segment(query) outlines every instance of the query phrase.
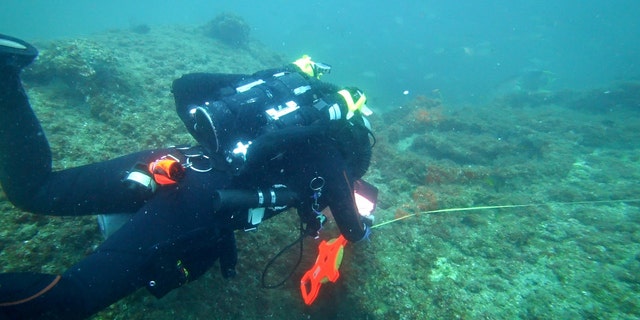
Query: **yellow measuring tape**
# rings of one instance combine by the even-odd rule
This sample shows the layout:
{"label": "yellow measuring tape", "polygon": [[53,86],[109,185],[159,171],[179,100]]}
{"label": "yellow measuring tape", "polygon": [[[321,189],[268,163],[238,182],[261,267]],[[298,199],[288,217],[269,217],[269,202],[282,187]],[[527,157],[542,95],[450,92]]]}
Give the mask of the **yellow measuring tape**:
{"label": "yellow measuring tape", "polygon": [[565,202],[558,202],[542,203],[532,204],[510,205],[483,206],[460,208],[440,209],[436,210],[424,211],[410,214],[377,224],[370,228],[375,228],[383,226],[421,214],[427,214],[436,213],[474,211],[494,209],[504,209],[513,208],[534,207],[556,205],[565,205],[588,204],[604,204],[611,203],[634,202],[640,202],[640,199],[625,199],[621,200],[605,200],[587,201]]}

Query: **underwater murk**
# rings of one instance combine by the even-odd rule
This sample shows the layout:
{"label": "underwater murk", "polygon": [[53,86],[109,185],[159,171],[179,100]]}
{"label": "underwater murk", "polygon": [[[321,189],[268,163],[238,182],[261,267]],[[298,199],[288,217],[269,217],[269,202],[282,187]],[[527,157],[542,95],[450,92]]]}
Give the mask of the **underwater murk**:
{"label": "underwater murk", "polygon": [[[579,319],[639,319],[640,315],[640,202],[635,201],[640,191],[640,83],[616,83],[606,88],[583,91],[525,91],[500,96],[482,105],[452,106],[439,96],[418,96],[402,106],[377,106],[371,119],[377,139],[373,162],[366,179],[381,189],[375,223],[401,219],[375,228],[369,241],[347,245],[338,283],[323,285],[318,301],[306,308],[299,293],[299,279],[315,258],[317,240],[306,239],[304,260],[284,286],[265,290],[259,283],[265,266],[278,251],[298,237],[296,214],[281,215],[263,224],[257,232],[238,233],[239,275],[233,280],[222,280],[215,267],[201,278],[157,300],[143,289],[96,315],[92,319]],[[138,150],[192,142],[175,113],[170,88],[173,79],[190,72],[251,72],[287,63],[287,59],[269,50],[245,34],[246,29],[230,16],[200,27],[158,27],[140,26],[82,38],[36,43],[41,51],[40,59],[23,75],[29,94],[53,147],[55,168],[66,168],[113,157]],[[44,217],[21,212],[0,195],[0,271],[61,272],[93,250],[102,240],[94,217]],[[290,251],[265,273],[269,282],[281,281],[294,266],[298,251]],[[237,31],[237,37],[216,38],[215,27]],[[428,212],[450,208],[484,208],[467,211]],[[323,235],[328,238],[336,234],[330,226]],[[534,204],[522,207],[500,206]]]}

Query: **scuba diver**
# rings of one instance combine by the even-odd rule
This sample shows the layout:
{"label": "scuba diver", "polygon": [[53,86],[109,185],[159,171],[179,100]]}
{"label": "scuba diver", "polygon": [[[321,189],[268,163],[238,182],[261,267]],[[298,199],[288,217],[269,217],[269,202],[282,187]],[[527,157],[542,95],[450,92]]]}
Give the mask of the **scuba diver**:
{"label": "scuba diver", "polygon": [[[60,318],[71,319],[88,317],[142,287],[159,298],[176,288],[199,277],[218,261],[223,278],[234,277],[237,258],[234,231],[254,229],[262,222],[290,208],[296,208],[301,220],[301,234],[317,237],[324,220],[322,209],[329,207],[342,235],[352,243],[366,238],[370,230],[358,211],[354,193],[369,165],[374,141],[366,115],[370,114],[364,93],[354,88],[341,89],[318,79],[331,68],[305,56],[290,65],[249,75],[223,74],[188,74],[174,81],[172,89],[178,114],[199,145],[195,147],[176,147],[138,152],[105,161],[53,172],[50,146],[22,86],[20,73],[38,54],[35,47],[19,39],[0,34],[0,182],[7,197],[16,207],[35,214],[56,215],[99,215],[108,237],[96,250],[60,275],[26,272],[0,273],[0,319]],[[110,214],[126,213],[122,226],[115,227]]]}

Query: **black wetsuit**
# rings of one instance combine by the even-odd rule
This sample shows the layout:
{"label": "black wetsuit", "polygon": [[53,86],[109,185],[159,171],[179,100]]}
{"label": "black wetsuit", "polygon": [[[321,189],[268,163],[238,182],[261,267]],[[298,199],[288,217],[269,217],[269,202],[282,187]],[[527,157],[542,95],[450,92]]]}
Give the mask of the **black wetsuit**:
{"label": "black wetsuit", "polygon": [[[18,208],[34,213],[52,215],[84,215],[132,212],[132,219],[107,239],[91,254],[59,276],[29,273],[0,274],[0,316],[15,318],[57,317],[65,319],[87,317],[142,287],[147,287],[155,296],[162,296],[172,289],[199,277],[219,259],[223,276],[232,276],[236,262],[235,241],[233,231],[247,227],[246,214],[239,220],[237,212],[228,209],[216,211],[215,194],[216,190],[269,188],[276,184],[283,184],[296,193],[298,200],[293,204],[313,231],[313,191],[308,187],[311,180],[320,176],[325,181],[319,201],[319,209],[330,206],[341,231],[349,241],[357,241],[365,237],[366,227],[359,221],[353,197],[352,183],[364,173],[370,157],[365,148],[366,164],[353,159],[353,139],[368,143],[368,135],[346,121],[322,122],[303,127],[296,126],[271,132],[255,139],[247,155],[246,164],[238,171],[217,169],[201,172],[187,169],[184,178],[176,184],[160,187],[152,194],[131,190],[122,180],[136,162],[148,163],[176,150],[168,149],[145,151],[102,162],[55,172],[51,169],[51,154],[47,140],[30,106],[16,70],[0,70],[0,181],[7,196]],[[222,88],[246,76],[198,74],[184,77],[173,84],[179,113],[188,105],[214,99],[207,87],[207,80],[216,88]],[[281,211],[267,210],[264,220]]]}

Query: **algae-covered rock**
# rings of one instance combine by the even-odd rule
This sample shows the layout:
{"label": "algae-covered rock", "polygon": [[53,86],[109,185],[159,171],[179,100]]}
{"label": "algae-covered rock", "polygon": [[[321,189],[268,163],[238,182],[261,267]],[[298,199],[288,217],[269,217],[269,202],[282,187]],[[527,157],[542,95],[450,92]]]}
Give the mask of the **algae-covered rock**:
{"label": "algae-covered rock", "polygon": [[58,83],[57,89],[67,90],[70,96],[75,96],[80,99],[87,99],[92,96],[107,92],[122,92],[131,89],[128,78],[119,67],[118,51],[112,48],[108,48],[97,42],[90,40],[77,39],[71,41],[59,40],[39,46],[40,54],[37,61],[24,75],[24,81],[44,86]]}
{"label": "algae-covered rock", "polygon": [[241,17],[235,14],[229,13],[221,13],[211,20],[204,28],[205,35],[215,38],[228,45],[234,47],[247,47],[250,37],[250,32],[251,28],[247,22]]}
{"label": "algae-covered rock", "polygon": [[76,39],[74,40],[59,40],[39,45],[40,53],[38,60],[24,73],[24,80],[32,86],[40,87],[50,92],[50,98],[66,105],[79,106],[89,110],[90,114],[102,120],[107,121],[118,111],[113,107],[126,97],[135,95],[137,91],[134,78],[123,69],[119,50],[97,41],[86,39]]}

